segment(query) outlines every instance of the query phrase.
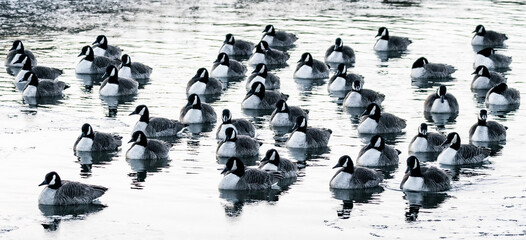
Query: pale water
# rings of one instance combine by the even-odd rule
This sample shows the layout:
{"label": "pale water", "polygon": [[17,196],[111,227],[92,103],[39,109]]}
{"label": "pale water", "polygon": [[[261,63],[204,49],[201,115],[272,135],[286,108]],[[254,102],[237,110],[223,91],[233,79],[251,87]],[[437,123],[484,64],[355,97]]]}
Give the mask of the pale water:
{"label": "pale water", "polygon": [[[36,107],[25,102],[6,71],[0,72],[0,190],[0,239],[279,239],[295,237],[308,239],[379,238],[388,239],[487,238],[523,239],[526,234],[526,197],[524,149],[525,139],[523,109],[489,116],[509,127],[506,144],[493,146],[494,154],[487,163],[480,166],[451,169],[453,177],[452,190],[438,194],[404,193],[398,189],[405,170],[408,144],[421,122],[428,121],[430,131],[459,132],[464,144],[468,139],[468,129],[476,120],[483,101],[470,91],[473,68],[474,52],[470,44],[476,24],[484,24],[487,29],[508,33],[507,47],[497,52],[514,57],[506,74],[509,86],[525,92],[526,52],[526,18],[523,1],[289,1],[285,2],[237,1],[136,1],[85,1],[81,4],[73,1],[12,1],[0,3],[0,59],[4,59],[13,41],[18,38],[37,56],[39,65],[58,67],[66,72],[60,79],[70,84],[63,99],[41,102]],[[256,124],[258,139],[264,143],[260,150],[261,158],[268,148],[277,148],[281,155],[303,163],[299,178],[284,190],[250,194],[218,191],[224,160],[216,160],[215,125],[203,127],[206,132],[191,134],[203,129],[189,129],[178,139],[167,139],[175,144],[170,153],[171,161],[125,161],[126,143],[117,153],[81,156],[80,161],[73,153],[72,147],[83,123],[89,122],[95,130],[119,133],[127,143],[138,116],[128,116],[139,103],[149,105],[151,115],[179,119],[179,110],[186,104],[185,85],[200,67],[210,68],[227,33],[233,33],[235,38],[258,42],[265,24],[273,24],[277,29],[294,32],[299,38],[294,48],[290,49],[289,67],[273,70],[281,79],[281,91],[290,95],[288,103],[310,109],[309,126],[327,127],[333,130],[328,149],[320,152],[296,152],[284,147],[288,135],[276,134],[268,126],[269,115],[253,117],[241,110],[240,103],[246,93],[244,81],[228,82],[228,88],[218,100],[211,103],[219,116],[223,108],[230,108],[234,118],[249,118]],[[296,62],[306,50],[319,60],[338,36],[356,52],[356,65],[347,71],[365,76],[365,87],[386,94],[383,109],[407,120],[406,132],[389,138],[387,142],[402,151],[398,168],[384,170],[386,178],[379,188],[368,191],[330,191],[328,183],[336,170],[332,168],[342,154],[349,154],[355,161],[359,150],[369,139],[357,135],[358,111],[350,112],[341,107],[342,100],[328,95],[326,81],[295,81],[292,77]],[[118,45],[136,61],[150,65],[154,69],[150,80],[143,82],[136,97],[121,99],[100,99],[98,78],[93,86],[90,79],[79,80],[74,73],[81,47],[93,42],[98,34],[106,34],[110,44]],[[65,179],[103,185],[110,188],[100,200],[109,207],[46,208],[38,206],[39,185],[46,173],[55,170]],[[460,103],[460,113],[452,122],[449,116],[423,116],[423,102],[427,95],[435,92],[439,82],[410,82],[410,66],[419,56],[425,56],[430,62],[449,63],[457,68],[452,80],[443,82]],[[397,58],[386,59],[373,51],[377,29],[382,26],[388,27],[391,35],[406,36],[413,41],[408,51]],[[445,120],[445,124],[433,124],[432,118]],[[421,156],[421,160],[433,160],[435,156]],[[422,165],[439,165],[433,161]]]}

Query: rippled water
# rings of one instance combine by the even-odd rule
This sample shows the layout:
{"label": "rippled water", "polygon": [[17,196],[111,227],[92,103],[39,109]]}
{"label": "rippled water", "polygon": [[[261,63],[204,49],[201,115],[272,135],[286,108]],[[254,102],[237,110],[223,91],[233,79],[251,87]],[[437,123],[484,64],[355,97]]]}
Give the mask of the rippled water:
{"label": "rippled water", "polygon": [[[458,131],[466,143],[468,128],[476,121],[477,113],[484,105],[470,90],[474,52],[470,44],[473,29],[479,24],[508,34],[507,47],[498,52],[514,57],[511,69],[505,72],[509,85],[525,92],[524,74],[526,59],[526,18],[521,1],[427,1],[290,1],[286,2],[234,1],[111,1],[80,3],[69,1],[27,1],[30,7],[22,7],[26,1],[1,3],[0,59],[4,59],[14,39],[19,39],[38,56],[39,64],[64,69],[63,79],[70,85],[63,99],[30,107],[12,83],[13,77],[4,71],[0,73],[0,188],[0,238],[14,239],[129,238],[163,239],[176,236],[181,239],[242,238],[266,239],[292,236],[309,238],[342,237],[405,239],[439,237],[471,239],[475,237],[520,239],[526,234],[526,189],[524,182],[526,167],[521,152],[525,140],[522,122],[526,117],[523,110],[494,114],[490,117],[509,127],[507,144],[493,147],[494,153],[489,162],[480,166],[450,169],[454,179],[452,190],[438,194],[406,194],[398,189],[405,167],[408,143],[423,120],[440,132]],[[226,33],[234,33],[237,38],[257,42],[265,24],[273,24],[278,28],[296,33],[299,38],[295,47],[290,50],[289,66],[273,71],[281,78],[282,92],[290,95],[288,103],[310,109],[310,125],[329,127],[333,132],[327,152],[291,152],[283,146],[287,136],[277,135],[268,127],[269,115],[253,117],[241,110],[240,103],[245,93],[245,82],[230,82],[224,94],[212,105],[219,114],[223,108],[229,108],[234,116],[251,119],[257,126],[257,138],[262,141],[261,154],[270,148],[277,148],[281,154],[301,162],[303,167],[297,181],[280,192],[249,193],[219,192],[217,188],[223,163],[215,158],[215,125],[200,133],[185,132],[181,139],[168,139],[175,144],[170,155],[171,161],[155,162],[126,161],[124,153],[130,146],[125,144],[118,153],[75,157],[71,148],[84,122],[90,122],[96,130],[117,132],[127,140],[138,116],[127,116],[139,104],[148,104],[152,115],[178,119],[180,109],[186,102],[185,85],[199,67],[210,68]],[[386,179],[378,189],[355,192],[331,192],[327,184],[334,173],[332,167],[341,155],[348,154],[355,160],[360,147],[368,140],[358,135],[356,129],[358,118],[340,106],[342,101],[328,95],[326,81],[309,82],[291,79],[295,63],[306,50],[319,60],[337,36],[356,51],[356,65],[348,70],[365,76],[366,87],[385,93],[384,109],[406,119],[408,123],[405,133],[389,138],[389,143],[402,151],[399,168],[386,172]],[[107,34],[110,43],[120,46],[136,61],[146,63],[154,68],[151,80],[142,85],[136,97],[107,102],[98,95],[98,85],[90,86],[89,79],[80,80],[73,74],[81,47],[91,43],[98,34]],[[47,208],[38,206],[39,184],[47,171],[58,171],[62,178],[103,185],[111,189],[100,199],[109,207]],[[423,100],[440,84],[445,84],[460,102],[460,112],[456,120],[439,125],[423,117]],[[410,82],[410,65],[421,55],[431,62],[449,63],[457,68],[452,80],[444,82]],[[387,25],[392,35],[406,36],[413,40],[408,51],[398,58],[384,59],[372,50],[377,29]],[[425,165],[438,165],[435,161]]]}

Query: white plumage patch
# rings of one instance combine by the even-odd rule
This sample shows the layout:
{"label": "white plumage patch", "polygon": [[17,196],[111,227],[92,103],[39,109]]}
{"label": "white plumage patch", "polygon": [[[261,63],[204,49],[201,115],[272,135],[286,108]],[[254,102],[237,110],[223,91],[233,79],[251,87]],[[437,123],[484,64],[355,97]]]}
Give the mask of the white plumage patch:
{"label": "white plumage patch", "polygon": [[425,75],[426,71],[423,67],[419,67],[417,68],[412,68],[411,73],[411,77],[414,78],[421,78]]}
{"label": "white plumage patch", "polygon": [[477,126],[471,138],[472,141],[478,141],[483,142],[490,141],[488,131],[488,127],[486,126]]}
{"label": "white plumage patch", "polygon": [[509,103],[509,102],[503,95],[496,93],[491,93],[488,97],[487,104],[498,105],[508,105]]}
{"label": "white plumage patch", "polygon": [[261,53],[254,53],[250,58],[248,62],[249,62],[250,65],[256,65],[260,63],[262,63],[267,64],[265,55]]}
{"label": "white plumage patch", "polygon": [[306,139],[306,134],[302,132],[298,131],[294,131],[286,143],[286,146],[290,148],[306,148],[308,147]]}
{"label": "white plumage patch", "polygon": [[15,83],[18,83],[22,81],[24,77],[24,75],[29,71],[21,69],[16,76],[14,80]]}
{"label": "white plumage patch", "polygon": [[313,73],[313,68],[307,65],[304,65],[294,73],[294,77],[297,78],[312,78],[313,76],[312,71]]}
{"label": "white plumage patch", "polygon": [[447,99],[444,99],[444,103],[443,101],[442,103],[440,98],[436,99],[435,99],[432,105],[430,112],[433,113],[449,113],[451,112],[451,108],[450,107]]}
{"label": "white plumage patch", "polygon": [[78,143],[75,150],[78,151],[91,151],[92,149],[93,141],[92,139],[87,137],[83,137]]}
{"label": "white plumage patch", "polygon": [[483,36],[475,35],[472,39],[471,44],[474,45],[484,45],[484,38]]}
{"label": "white plumage patch", "polygon": [[138,121],[134,127],[133,131],[131,132],[133,133],[139,131],[145,132],[146,126],[147,128],[147,123],[139,121]]}
{"label": "white plumage patch", "polygon": [[456,165],[455,161],[455,157],[457,153],[458,152],[454,149],[450,148],[446,148],[441,152],[437,158],[438,163],[448,165]]}
{"label": "white plumage patch", "polygon": [[344,101],[343,105],[346,107],[363,107],[362,96],[360,93],[356,92],[353,91],[348,94],[344,100]]}
{"label": "white plumage patch", "polygon": [[265,35],[263,39],[262,40],[262,41],[266,41],[267,42],[270,47],[271,45],[272,47],[274,38],[273,36]]}
{"label": "white plumage patch", "polygon": [[82,59],[77,65],[75,71],[78,74],[90,74],[92,73],[91,69],[92,63],[93,62]]}
{"label": "white plumage patch", "polygon": [[260,169],[268,171],[278,171],[278,167],[275,165],[271,163],[267,163]]}
{"label": "white plumage patch", "polygon": [[483,65],[487,67],[489,69],[493,69],[495,66],[494,62],[491,59],[484,56],[480,54],[476,54],[475,58],[474,67],[475,68],[481,65]]}
{"label": "white plumage patch", "polygon": [[227,44],[225,44],[221,47],[220,52],[221,53],[226,53],[228,55],[232,55],[234,54],[233,45]]}
{"label": "white plumage patch", "polygon": [[117,84],[111,83],[107,83],[104,87],[100,89],[100,95],[103,96],[117,96],[119,95],[118,91],[119,89],[119,85]]}
{"label": "white plumage patch", "polygon": [[26,97],[36,97],[37,93],[37,87],[30,85],[29,85],[24,89],[23,94],[23,96]]}
{"label": "white plumage patch", "polygon": [[374,47],[374,50],[379,51],[385,51],[389,50],[388,45],[388,40],[380,39],[376,42],[376,43]]}
{"label": "white plumage patch", "polygon": [[428,152],[428,142],[426,138],[422,137],[417,137],[411,144],[409,147],[409,151],[412,152]]}
{"label": "white plumage patch", "polygon": [[359,133],[377,133],[377,125],[378,125],[376,121],[368,117],[363,122],[359,124],[357,129]]}
{"label": "white plumage patch", "polygon": [[233,190],[237,189],[237,183],[238,183],[240,179],[237,175],[230,173],[223,177],[223,178],[219,184],[219,189],[226,190]]}
{"label": "white plumage patch", "polygon": [[274,126],[282,127],[283,126],[290,126],[294,124],[289,120],[289,115],[286,113],[280,112],[275,114],[273,119],[271,121],[271,125]]}
{"label": "white plumage patch", "polygon": [[341,77],[337,77],[330,85],[329,87],[329,91],[344,91],[345,89],[346,81],[347,80]]}
{"label": "white plumage patch", "polygon": [[334,177],[330,183],[330,187],[332,188],[339,189],[352,189],[351,184],[350,186],[351,180],[351,179],[353,175],[349,173],[341,171]]}
{"label": "white plumage patch", "polygon": [[131,68],[127,66],[123,66],[120,70],[119,69],[118,76],[124,78],[133,79],[131,72]]}
{"label": "white plumage patch", "polygon": [[266,79],[258,75],[259,76],[255,76],[246,87],[247,90],[250,90],[251,86],[256,82],[260,82],[265,85],[266,89],[268,89],[268,86],[265,84],[266,80]]}
{"label": "white plumage patch", "polygon": [[379,160],[381,153],[381,152],[375,149],[369,149],[357,159],[357,163],[362,166],[378,166],[380,165]]}
{"label": "white plumage patch", "polygon": [[220,64],[212,71],[211,76],[214,77],[228,77],[229,75],[229,67],[221,64]]}
{"label": "white plumage patch", "polygon": [[249,109],[259,109],[261,101],[259,97],[255,95],[251,95],[251,96],[242,102],[242,108]]}
{"label": "white plumage patch", "polygon": [[41,193],[39,197],[39,204],[46,205],[55,205],[55,198],[56,190],[52,189],[48,187],[45,187]]}
{"label": "white plumage patch", "polygon": [[234,128],[235,132],[238,132],[236,127],[232,124],[224,124],[222,125],[221,125],[217,135],[217,138],[223,140],[226,138],[225,132],[227,128],[232,127],[230,128]]}
{"label": "white plumage patch", "polygon": [[427,191],[426,187],[424,185],[424,179],[421,177],[417,177],[409,176],[403,186],[403,190],[412,191]]}
{"label": "white plumage patch", "polygon": [[199,109],[191,109],[187,111],[183,118],[183,123],[189,124],[192,123],[201,123],[203,122],[203,118],[202,111]]}
{"label": "white plumage patch", "polygon": [[191,86],[188,91],[188,94],[196,94],[200,95],[205,93],[206,89],[206,84],[202,82],[198,81],[191,85]]}
{"label": "white plumage patch", "polygon": [[339,63],[344,62],[343,56],[343,52],[333,51],[326,59],[327,62]]}
{"label": "white plumage patch", "polygon": [[[221,144],[221,145],[217,151],[217,155],[220,157],[232,157],[236,156],[236,147],[235,142],[232,142],[228,141],[230,142],[225,142]],[[232,170],[234,170],[233,168]]]}
{"label": "white plumage patch", "polygon": [[484,76],[481,76],[476,79],[475,80],[472,84],[472,88],[475,89],[488,89],[490,88],[489,83],[490,83],[490,79]]}
{"label": "white plumage patch", "polygon": [[145,148],[146,147],[136,144],[131,148],[130,148],[126,154],[126,158],[131,159],[142,159],[144,158]]}
{"label": "white plumage patch", "polygon": [[106,50],[99,47],[94,47],[96,48],[93,48],[94,55],[97,56],[104,56],[106,51]]}

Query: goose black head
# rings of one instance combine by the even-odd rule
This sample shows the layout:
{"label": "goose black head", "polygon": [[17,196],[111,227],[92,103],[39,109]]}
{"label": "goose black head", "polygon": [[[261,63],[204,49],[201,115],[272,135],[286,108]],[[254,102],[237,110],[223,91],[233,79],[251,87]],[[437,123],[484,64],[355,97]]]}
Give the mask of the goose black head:
{"label": "goose black head", "polygon": [[112,65],[111,65],[107,67],[106,70],[105,74],[102,77],[102,79],[105,79],[105,77],[108,77],[108,83],[117,84],[118,84],[118,71],[116,67]]}
{"label": "goose black head", "polygon": [[506,83],[500,83],[500,84],[490,89],[488,93],[487,94],[488,96],[490,96],[488,95],[492,93],[501,94],[508,89],[508,87]]}
{"label": "goose black head", "polygon": [[428,64],[428,60],[424,57],[421,57],[419,58],[413,63],[412,68],[419,68],[424,67],[424,65]]}
{"label": "goose black head", "polygon": [[45,185],[49,186],[47,187],[53,189],[57,189],[61,186],[62,186],[60,177],[56,172],[52,171],[52,172],[47,173],[44,180],[39,186]]}
{"label": "goose black head", "polygon": [[188,97],[187,106],[192,106],[192,109],[201,109],[201,102],[199,96],[196,94],[192,94]]}
{"label": "goose black head", "polygon": [[220,53],[219,53],[215,61],[213,62],[216,63],[220,63],[222,65],[229,66],[229,58],[227,54],[223,52],[222,52]]}
{"label": "goose black head", "polygon": [[226,34],[224,42],[224,44],[228,44],[233,45],[235,44],[235,39],[233,34],[227,33],[229,34]]}
{"label": "goose black head", "polygon": [[374,135],[370,140],[370,142],[367,148],[368,149],[374,148],[375,149],[379,151],[381,151],[384,149],[385,145],[385,141],[383,137],[379,135]]}
{"label": "goose black head", "polygon": [[263,163],[265,162],[274,164],[275,166],[279,166],[280,161],[280,157],[278,151],[274,149],[269,149],[266,153],[264,158],[263,158],[261,162]]}
{"label": "goose black head", "polygon": [[410,172],[410,176],[415,177],[422,177],[419,160],[414,156],[410,156],[407,160],[407,168],[405,172],[406,174]]}
{"label": "goose black head", "polygon": [[336,38],[334,46],[334,51],[342,52],[343,48],[343,42],[341,38]]}
{"label": "goose black head", "polygon": [[81,53],[78,56],[78,57],[83,56],[85,56],[84,59],[89,61],[93,61],[94,59],[94,54],[93,50],[91,46],[85,46],[81,49]]}
{"label": "goose black head", "polygon": [[129,143],[135,142],[133,143],[135,144],[146,147],[147,145],[147,138],[143,131],[137,131],[132,134],[132,138],[129,141]]}
{"label": "goose black head", "polygon": [[263,83],[259,82],[254,82],[252,85],[250,90],[248,91],[247,96],[252,94],[257,96],[261,99],[263,99],[265,95],[265,87]]}
{"label": "goose black head", "polygon": [[455,132],[452,132],[448,134],[446,139],[442,145],[443,146],[447,146],[445,145],[450,144],[450,146],[449,147],[454,149],[457,150],[459,149],[461,144],[461,140],[459,134]]}
{"label": "goose black head", "polygon": [[337,66],[336,75],[336,76],[345,78],[347,74],[347,66],[345,64],[341,63]]}
{"label": "goose black head", "polygon": [[389,40],[389,32],[387,28],[385,27],[380,27],[378,30],[378,32],[376,36],[374,37],[380,37],[380,39]]}
{"label": "goose black head", "polygon": [[225,141],[236,141],[237,139],[237,133],[235,129],[231,127],[228,127],[225,131]]}
{"label": "goose black head", "polygon": [[489,78],[491,77],[489,70],[486,66],[482,65],[481,65],[476,68],[476,70],[471,74],[475,74],[476,75],[475,78],[480,77],[478,76],[483,76]]}
{"label": "goose black head", "polygon": [[476,53],[482,55],[484,55],[482,56],[488,57],[492,55],[493,54],[495,54],[495,50],[493,48],[489,47],[490,48],[486,48],[481,50]]}
{"label": "goose black head", "polygon": [[11,48],[10,51],[15,50],[16,50],[16,53],[22,53],[24,52],[24,48],[23,44],[21,40],[15,40],[13,43]]}
{"label": "goose black head", "polygon": [[82,132],[81,137],[86,137],[92,139],[94,139],[94,132],[90,124],[86,123],[82,125],[81,130]]}
{"label": "goose black head", "polygon": [[244,163],[238,158],[236,157],[233,157],[229,158],[226,164],[224,170],[220,173],[226,175],[227,175],[230,173],[237,175],[239,177],[243,176],[245,172],[245,167]]}
{"label": "goose black head", "polygon": [[206,68],[199,68],[194,76],[194,78],[198,78],[198,81],[206,84],[207,82],[208,84],[209,77],[209,73]]}
{"label": "goose black head", "polygon": [[108,45],[107,37],[104,35],[99,35],[93,43],[95,45],[103,49],[107,49]]}
{"label": "goose black head", "polygon": [[338,163],[332,168],[336,168],[340,167],[343,168],[343,171],[348,173],[353,174],[354,172],[354,164],[350,156],[346,155],[344,155],[339,158]]}
{"label": "goose black head", "polygon": [[222,113],[222,118],[223,124],[230,124],[232,119],[232,115],[229,109],[224,109]]}
{"label": "goose black head", "polygon": [[362,87],[362,85],[361,81],[357,80],[355,80],[355,82],[354,80],[352,84],[351,88],[352,86],[352,91],[359,92],[361,91]]}
{"label": "goose black head", "polygon": [[427,136],[428,128],[427,124],[425,123],[421,123],[421,124],[418,129],[418,136],[421,137],[425,137]]}
{"label": "goose black head", "polygon": [[256,53],[263,53],[263,54],[267,52],[269,50],[269,46],[267,42],[265,41],[261,41],[257,44],[256,49]]}
{"label": "goose black head", "polygon": [[279,112],[284,113],[289,112],[289,109],[287,104],[285,100],[281,99],[276,103],[276,112]]}
{"label": "goose black head", "polygon": [[275,36],[275,29],[273,25],[267,25],[263,31],[261,31],[267,35],[271,36]]}
{"label": "goose black head", "polygon": [[128,54],[124,54],[123,56],[122,54],[121,61],[121,67],[125,66],[127,67],[131,67],[131,58]]}
{"label": "goose black head", "polygon": [[308,66],[311,66],[312,68],[313,63],[313,59],[311,54],[307,52],[306,52],[302,54],[301,58],[298,62],[298,63],[302,63]]}
{"label": "goose black head", "polygon": [[368,105],[366,109],[362,115],[362,116],[366,116],[366,115],[375,120],[378,121],[381,115],[381,110],[379,106],[375,103],[372,103]]}
{"label": "goose black head", "polygon": [[443,85],[439,86],[439,87],[436,92],[436,96],[440,98],[442,103],[444,102],[447,92],[447,90],[446,86]]}
{"label": "goose black head", "polygon": [[265,78],[267,77],[268,69],[266,65],[267,64],[261,63],[259,63],[256,67],[254,71],[252,73],[258,74],[257,75],[262,77]]}
{"label": "goose black head", "polygon": [[486,32],[485,27],[482,25],[477,25],[474,31],[472,32],[475,33],[477,34],[475,35],[484,36],[485,36]]}
{"label": "goose black head", "polygon": [[481,110],[480,110],[478,118],[478,125],[481,126],[485,126],[487,123],[487,110],[483,109]]}
{"label": "goose black head", "polygon": [[293,131],[296,131],[305,132],[307,128],[307,119],[303,116],[298,116],[296,119],[295,125],[293,127]]}

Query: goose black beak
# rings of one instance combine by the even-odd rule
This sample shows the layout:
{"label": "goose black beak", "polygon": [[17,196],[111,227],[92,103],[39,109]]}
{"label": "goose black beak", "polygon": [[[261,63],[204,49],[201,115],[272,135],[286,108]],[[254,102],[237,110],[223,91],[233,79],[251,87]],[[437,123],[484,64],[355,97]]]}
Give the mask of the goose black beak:
{"label": "goose black beak", "polygon": [[37,185],[39,186],[46,185],[48,183],[44,180],[41,184]]}

